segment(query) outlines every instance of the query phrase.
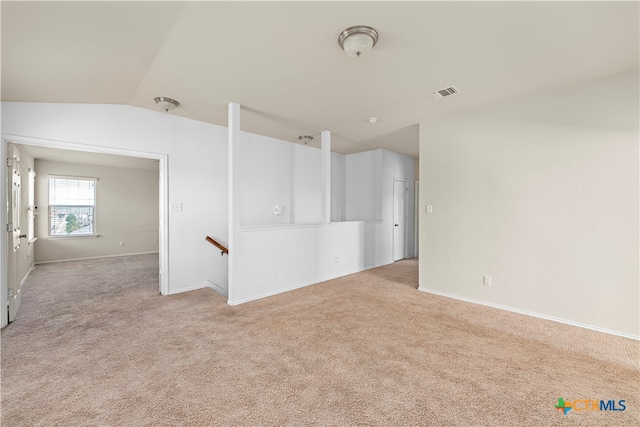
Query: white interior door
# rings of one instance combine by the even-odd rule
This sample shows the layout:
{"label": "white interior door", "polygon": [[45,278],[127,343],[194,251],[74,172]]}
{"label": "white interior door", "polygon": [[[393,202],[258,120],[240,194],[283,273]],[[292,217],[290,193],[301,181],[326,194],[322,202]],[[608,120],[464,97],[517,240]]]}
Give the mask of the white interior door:
{"label": "white interior door", "polygon": [[407,181],[404,180],[394,179],[394,237],[393,241],[394,247],[394,261],[406,258],[407,205],[407,194],[408,190]]}
{"label": "white interior door", "polygon": [[20,176],[20,162],[18,150],[11,144],[8,144],[7,171],[9,175],[7,182],[9,186],[8,193],[8,221],[7,230],[11,235],[8,240],[8,294],[8,321],[10,322],[14,320],[20,305],[21,300],[19,267],[19,256],[20,242],[22,237],[27,237],[21,235],[20,224],[21,187]]}

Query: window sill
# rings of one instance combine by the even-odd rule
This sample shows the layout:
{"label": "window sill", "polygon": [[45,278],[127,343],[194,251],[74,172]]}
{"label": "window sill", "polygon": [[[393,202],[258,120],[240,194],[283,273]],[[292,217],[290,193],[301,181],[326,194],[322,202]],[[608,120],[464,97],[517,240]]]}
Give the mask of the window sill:
{"label": "window sill", "polygon": [[101,236],[98,234],[84,234],[82,235],[73,235],[47,236],[46,239],[49,240],[59,240],[78,239],[97,238]]}

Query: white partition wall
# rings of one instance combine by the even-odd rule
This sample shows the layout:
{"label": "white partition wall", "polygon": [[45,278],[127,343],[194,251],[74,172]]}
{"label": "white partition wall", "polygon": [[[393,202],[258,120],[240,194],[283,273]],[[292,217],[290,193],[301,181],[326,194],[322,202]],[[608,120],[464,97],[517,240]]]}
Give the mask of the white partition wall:
{"label": "white partition wall", "polygon": [[[236,104],[231,104],[229,129],[230,177],[230,229],[229,304],[234,305],[393,262],[393,178],[400,178],[413,184],[413,159],[384,150],[345,156],[330,152],[330,133],[325,131],[321,136],[321,148],[310,147],[243,132],[239,128],[241,108]],[[409,213],[408,224],[413,224],[413,197],[410,197]],[[413,256],[413,238],[407,242],[407,256]],[[343,222],[329,222],[335,218],[348,220]]]}
{"label": "white partition wall", "polygon": [[229,304],[234,305],[362,270],[362,242],[363,224],[359,222],[329,224],[331,204],[330,133],[323,131],[321,149],[301,145],[243,132],[239,129],[240,109],[237,104],[230,104],[229,156],[230,186],[230,241]]}

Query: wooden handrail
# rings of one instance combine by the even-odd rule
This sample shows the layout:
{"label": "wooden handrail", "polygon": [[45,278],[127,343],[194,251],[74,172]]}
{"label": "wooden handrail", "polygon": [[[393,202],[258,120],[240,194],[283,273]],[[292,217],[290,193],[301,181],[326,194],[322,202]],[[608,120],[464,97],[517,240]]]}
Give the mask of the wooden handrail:
{"label": "wooden handrail", "polygon": [[225,253],[229,253],[228,249],[223,245],[218,242],[209,236],[206,236],[206,240],[212,244],[217,247],[221,250],[221,255],[223,255]]}

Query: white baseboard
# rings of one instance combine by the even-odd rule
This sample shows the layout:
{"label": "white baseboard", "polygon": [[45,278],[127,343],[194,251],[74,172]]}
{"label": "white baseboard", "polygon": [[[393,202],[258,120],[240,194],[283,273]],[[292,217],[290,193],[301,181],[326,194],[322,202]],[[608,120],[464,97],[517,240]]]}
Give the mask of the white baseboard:
{"label": "white baseboard", "polygon": [[205,283],[201,285],[192,286],[187,288],[182,288],[175,290],[170,290],[168,294],[166,295],[174,295],[186,292],[188,292],[203,289],[208,287]]}
{"label": "white baseboard", "polygon": [[296,285],[291,287],[270,292],[256,296],[243,299],[235,301],[227,300],[227,304],[231,306],[235,306],[268,297],[276,295],[298,289],[309,286],[320,282],[315,282],[313,283],[304,283]]}
{"label": "white baseboard", "polygon": [[159,254],[159,251],[153,251],[149,252],[143,252],[120,254],[106,255],[89,257],[75,258],[63,259],[57,260],[41,261],[37,261],[34,265],[54,263],[73,261],[77,261],[95,259],[108,258],[129,256],[151,254]]}
{"label": "white baseboard", "polygon": [[234,301],[228,300],[227,302],[230,306],[234,306],[257,300],[268,297],[298,289],[338,278],[347,276],[393,263],[393,262],[383,264],[363,267],[362,269],[356,269],[352,271],[349,271],[317,279],[311,282],[306,282],[283,289],[281,289],[256,296]]}
{"label": "white baseboard", "polygon": [[490,307],[521,314],[561,323],[592,330],[635,340],[640,340],[640,336],[630,334],[582,323],[569,320],[546,315],[519,309],[486,302],[433,290],[421,287],[418,287],[418,290],[424,292],[463,301]]}
{"label": "white baseboard", "polygon": [[31,266],[23,278],[20,283],[20,288],[22,288],[22,287],[26,281],[30,274],[36,266],[35,263],[31,265]]}

